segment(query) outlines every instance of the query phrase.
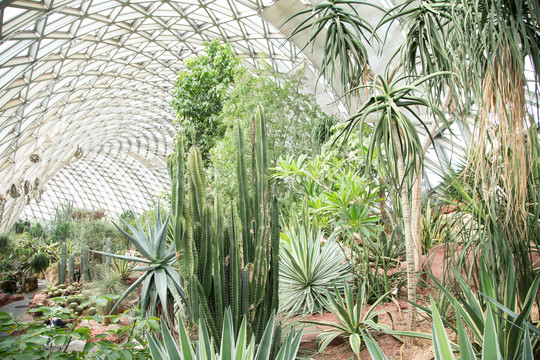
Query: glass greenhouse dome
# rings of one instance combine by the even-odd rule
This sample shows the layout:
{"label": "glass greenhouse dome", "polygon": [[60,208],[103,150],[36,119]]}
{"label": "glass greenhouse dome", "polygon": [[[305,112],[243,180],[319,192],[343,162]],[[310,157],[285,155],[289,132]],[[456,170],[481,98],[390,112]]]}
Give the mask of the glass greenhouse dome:
{"label": "glass greenhouse dome", "polygon": [[[176,73],[182,69],[185,60],[200,53],[206,40],[216,39],[230,44],[235,52],[255,68],[266,62],[276,72],[287,73],[307,66],[312,77],[311,88],[318,93],[319,103],[328,111],[345,115],[354,113],[361,101],[353,101],[338,109],[333,101],[342,91],[314,85],[324,52],[320,43],[302,53],[308,33],[288,38],[300,20],[285,21],[295,12],[306,9],[307,5],[300,1],[127,1],[3,1],[1,5],[2,16],[0,53],[1,185],[5,192],[2,201],[1,228],[7,228],[20,217],[32,219],[49,219],[58,205],[70,203],[79,208],[104,208],[111,214],[120,214],[126,210],[142,211],[151,199],[170,186],[166,171],[166,156],[172,152],[172,140],[177,131],[174,112],[170,106]],[[369,49],[375,72],[383,71],[387,61],[404,39],[404,31],[393,25],[384,47],[378,46]],[[381,15],[373,8],[360,6],[363,16],[375,26]],[[441,140],[442,146],[454,148],[462,143]],[[451,155],[439,149],[439,153],[447,163]],[[430,164],[437,166],[436,156],[430,153]]]}
{"label": "glass greenhouse dome", "polygon": [[1,5],[2,16],[0,53],[1,143],[1,185],[8,191],[3,199],[1,227],[7,228],[20,216],[41,219],[48,218],[58,204],[70,202],[76,207],[103,208],[116,215],[130,208],[137,212],[143,210],[151,198],[170,187],[166,169],[166,156],[172,152],[172,140],[177,131],[175,116],[170,107],[176,74],[183,66],[183,61],[198,54],[203,48],[203,42],[215,38],[231,44],[235,52],[256,67],[260,58],[278,72],[288,72],[306,61],[305,56],[276,29],[276,25],[263,19],[259,14],[272,3],[243,1],[182,2],[176,1],[98,1],[3,1]]}
{"label": "glass greenhouse dome", "polygon": [[[160,358],[294,360],[305,344],[307,357],[335,359],[405,357],[420,359],[531,359],[540,357],[539,273],[540,267],[540,0],[0,0],[0,305],[19,300],[34,322],[21,324],[16,304],[0,317],[0,345],[0,358],[33,353],[46,359],[64,352],[67,358]],[[118,323],[120,336],[102,346],[93,345],[97,323],[106,327]],[[316,340],[305,338],[302,327],[315,324]],[[46,334],[29,341],[37,325],[47,325]],[[34,299],[13,300],[12,295],[36,291]],[[341,338],[347,346],[329,351]],[[281,325],[299,325],[286,331]]]}

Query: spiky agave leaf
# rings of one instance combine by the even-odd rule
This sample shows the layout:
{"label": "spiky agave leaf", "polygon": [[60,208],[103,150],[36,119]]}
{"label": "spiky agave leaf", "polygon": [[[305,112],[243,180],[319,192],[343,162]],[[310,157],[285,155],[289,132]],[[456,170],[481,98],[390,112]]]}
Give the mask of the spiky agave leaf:
{"label": "spiky agave leaf", "polygon": [[[94,251],[99,254],[128,261],[144,263],[145,266],[135,267],[132,271],[143,272],[142,276],[126,290],[124,294],[114,306],[113,310],[141,283],[142,287],[139,304],[143,312],[153,314],[159,306],[165,316],[166,320],[172,323],[174,320],[169,315],[173,310],[176,301],[178,306],[183,302],[184,306],[188,307],[184,292],[179,280],[179,275],[172,267],[176,261],[174,245],[167,246],[167,232],[170,213],[163,221],[158,203],[158,214],[154,230],[150,229],[147,236],[136,219],[137,229],[126,223],[133,234],[129,234],[121,229],[119,229],[133,244],[146,259]],[[191,309],[187,308],[188,314]]]}

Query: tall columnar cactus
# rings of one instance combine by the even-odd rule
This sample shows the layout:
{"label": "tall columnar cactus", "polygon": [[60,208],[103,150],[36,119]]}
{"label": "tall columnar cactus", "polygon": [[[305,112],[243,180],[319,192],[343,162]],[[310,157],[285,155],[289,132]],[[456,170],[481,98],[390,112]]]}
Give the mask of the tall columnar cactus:
{"label": "tall columnar cactus", "polygon": [[83,251],[82,260],[81,267],[82,265],[82,278],[84,282],[86,282],[90,281],[89,270],[89,247],[85,246]]}
{"label": "tall columnar cactus", "polygon": [[90,281],[94,279],[95,275],[95,257],[90,254],[89,252],[89,259],[88,263],[89,263],[88,273],[89,279]]}
{"label": "tall columnar cactus", "polygon": [[66,280],[67,257],[67,248],[65,243],[62,244],[61,253],[61,258],[58,264],[57,271],[58,269],[58,283],[60,284],[64,284]]}
{"label": "tall columnar cactus", "polygon": [[183,146],[183,140],[181,135],[179,135],[175,147],[175,153],[168,158],[168,169],[172,184],[171,199],[171,212],[169,224],[169,233],[175,245],[180,274],[183,279],[187,281],[194,271],[194,256],[192,244],[192,230],[189,215],[184,207],[184,202],[185,192],[184,188],[185,176],[184,171],[185,171]]}
{"label": "tall columnar cactus", "polygon": [[[107,238],[104,252],[108,253],[112,253],[111,243],[111,239],[109,238]],[[108,271],[110,270],[111,261],[111,257],[107,256],[105,258],[105,270]]]}
{"label": "tall columnar cactus", "polygon": [[73,254],[70,255],[68,273],[68,277],[67,282],[68,280],[68,285],[70,285],[74,282],[75,278],[75,255]]}
{"label": "tall columnar cactus", "polygon": [[[254,119],[255,126],[253,167],[252,171],[254,188],[250,197],[242,131],[236,129],[238,187],[238,203],[226,207],[227,211],[225,216],[218,197],[214,198],[213,208],[206,203],[204,170],[200,150],[194,146],[190,149],[187,158],[187,169],[185,173],[182,138],[178,138],[175,154],[168,159],[168,168],[172,184],[170,235],[175,244],[181,277],[187,285],[186,289],[194,322],[198,321],[199,316],[203,316],[218,347],[220,334],[216,330],[222,328],[225,309],[231,307],[235,331],[239,330],[244,314],[250,320],[249,328],[259,342],[273,310],[278,308],[277,288],[279,236],[277,200],[269,195],[268,176],[268,161],[264,115],[260,109]],[[184,183],[186,177],[188,199],[184,200],[185,192]]]}
{"label": "tall columnar cactus", "polygon": [[[249,248],[248,254],[244,253],[244,263],[253,264],[253,272],[249,292],[250,307],[254,308],[255,318],[252,329],[258,342],[264,331],[264,325],[270,317],[273,310],[278,310],[278,293],[277,289],[279,269],[279,226],[277,200],[275,196],[271,197],[269,189],[268,174],[269,163],[264,112],[260,106],[254,118],[254,136],[252,162],[253,166],[252,172],[253,176],[253,208],[250,207],[250,201],[247,190],[247,171],[245,166],[242,133],[238,128],[236,132],[237,160],[237,169],[239,188],[239,198],[242,230],[242,243],[244,249]],[[242,207],[246,213],[242,216]]]}

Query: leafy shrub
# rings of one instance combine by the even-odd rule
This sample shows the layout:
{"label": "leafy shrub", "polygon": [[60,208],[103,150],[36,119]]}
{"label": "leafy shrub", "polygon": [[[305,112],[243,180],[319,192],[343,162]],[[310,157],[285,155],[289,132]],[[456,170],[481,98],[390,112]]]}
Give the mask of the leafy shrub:
{"label": "leafy shrub", "polygon": [[[217,141],[211,152],[212,165],[209,170],[211,174],[212,188],[225,201],[234,199],[237,193],[237,185],[236,154],[234,144],[235,133],[233,126],[239,126],[245,138],[249,139],[251,135],[251,119],[261,104],[264,108],[267,122],[268,158],[272,167],[276,159],[283,154],[291,154],[295,156],[302,154],[314,155],[319,147],[315,138],[309,135],[318,125],[330,119],[318,106],[312,94],[305,94],[302,90],[305,86],[305,80],[301,73],[289,74],[278,74],[263,63],[255,73],[243,66],[236,75],[234,83],[223,106],[223,110],[218,116],[222,123],[227,126],[223,139]],[[246,148],[246,159],[251,158],[251,149]],[[322,139],[326,136],[322,135],[316,139]]]}
{"label": "leafy shrub", "polygon": [[34,254],[30,260],[30,268],[37,274],[47,269],[49,265],[49,258],[47,254],[42,252],[38,252],[40,253]]}
{"label": "leafy shrub", "polygon": [[114,225],[108,221],[104,220],[98,220],[94,221],[80,223],[76,240],[72,242],[72,251],[80,253],[83,251],[85,245],[91,249],[102,250],[107,238],[111,238],[112,246],[117,249],[125,247],[124,240],[122,235]]}
{"label": "leafy shrub", "polygon": [[41,223],[37,222],[36,223],[32,225],[28,232],[29,232],[32,237],[35,238],[46,238],[48,235],[45,229]]}
{"label": "leafy shrub", "polygon": [[13,226],[13,231],[14,229],[15,233],[20,234],[29,230],[31,226],[31,224],[29,221],[25,220],[19,220],[15,222]]}
{"label": "leafy shrub", "polygon": [[9,235],[5,234],[1,234],[0,237],[0,256],[9,256],[13,249],[13,243]]}
{"label": "leafy shrub", "polygon": [[5,293],[15,293],[17,290],[17,280],[14,274],[6,274],[2,279],[0,289]]}
{"label": "leafy shrub", "polygon": [[296,158],[292,157],[285,159],[281,158],[273,176],[288,187],[287,195],[293,203],[299,203],[308,200],[310,214],[316,219],[318,225],[329,234],[336,230],[343,233],[344,238],[349,238],[351,233],[358,232],[365,236],[371,236],[370,234],[376,231],[379,220],[379,186],[365,176],[365,166],[362,159],[354,157],[344,159],[322,155],[309,160],[304,154]]}
{"label": "leafy shrub", "polygon": [[54,242],[64,242],[69,239],[73,238],[74,230],[74,226],[72,222],[62,222],[57,225],[51,232],[51,241]]}
{"label": "leafy shrub", "polygon": [[8,272],[12,270],[13,270],[13,262],[9,259],[2,259],[0,262],[0,272]]}
{"label": "leafy shrub", "polygon": [[[20,334],[16,336],[0,336],[0,358],[5,359],[90,359],[94,360],[103,359],[123,359],[144,360],[150,357],[145,337],[141,335],[147,330],[155,331],[159,329],[159,324],[155,318],[142,318],[138,315],[134,316],[130,325],[122,326],[118,317],[112,317],[111,322],[116,323],[117,327],[109,332],[125,338],[122,344],[117,345],[110,341],[101,341],[91,342],[91,330],[85,326],[77,326],[86,318],[79,317],[71,318],[64,312],[44,306],[32,309],[33,313],[42,313],[45,318],[57,317],[63,320],[66,326],[62,328],[56,327],[44,327],[43,321],[31,322],[16,321],[11,314],[0,312],[0,332],[5,333]],[[66,352],[71,343],[75,340],[81,340],[87,343],[80,351]],[[94,316],[86,319],[100,320]]]}

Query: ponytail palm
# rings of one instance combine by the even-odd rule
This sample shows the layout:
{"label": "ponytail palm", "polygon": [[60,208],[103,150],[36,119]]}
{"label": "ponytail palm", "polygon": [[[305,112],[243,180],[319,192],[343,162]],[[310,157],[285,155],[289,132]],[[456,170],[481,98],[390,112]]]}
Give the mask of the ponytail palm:
{"label": "ponytail palm", "polygon": [[[375,152],[380,154],[385,153],[388,161],[379,163],[393,179],[395,189],[400,192],[405,234],[407,266],[407,283],[409,300],[414,302],[416,298],[416,263],[420,260],[421,244],[414,241],[412,231],[409,189],[411,185],[408,179],[421,169],[423,155],[422,148],[414,119],[427,129],[419,108],[427,108],[446,125],[446,120],[443,113],[422,96],[423,92],[419,85],[442,73],[437,73],[418,80],[409,85],[405,83],[406,78],[398,78],[392,82],[377,74],[374,84],[362,86],[371,90],[372,95],[368,100],[350,120],[343,132],[347,137],[357,124],[363,125],[368,115],[377,113],[379,120],[375,123],[368,149],[368,169]],[[416,311],[412,306],[409,316],[409,329],[414,329],[416,325]]]}
{"label": "ponytail palm", "polygon": [[310,44],[314,44],[319,35],[325,34],[323,55],[320,74],[326,76],[327,80],[333,81],[336,73],[339,72],[339,80],[346,93],[350,85],[355,86],[361,82],[365,68],[368,63],[368,56],[364,41],[369,44],[372,39],[379,40],[373,32],[373,28],[368,22],[361,18],[356,8],[359,5],[374,7],[382,11],[383,9],[369,2],[345,0],[330,0],[317,5],[312,9],[307,9],[291,16],[287,22],[298,16],[310,15],[296,27],[290,36],[290,38],[306,30],[310,30],[309,40],[304,48]]}

